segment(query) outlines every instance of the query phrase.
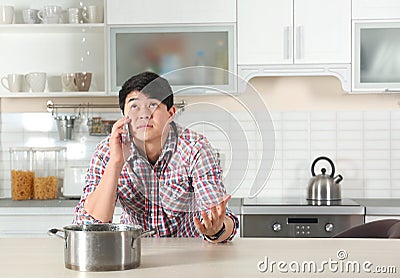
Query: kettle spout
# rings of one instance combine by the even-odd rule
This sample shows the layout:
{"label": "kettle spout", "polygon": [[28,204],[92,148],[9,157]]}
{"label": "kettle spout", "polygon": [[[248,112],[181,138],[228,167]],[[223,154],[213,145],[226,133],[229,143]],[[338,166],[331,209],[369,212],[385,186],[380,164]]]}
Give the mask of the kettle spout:
{"label": "kettle spout", "polygon": [[341,182],[343,179],[343,178],[340,174],[338,175],[334,178],[334,182],[337,184]]}

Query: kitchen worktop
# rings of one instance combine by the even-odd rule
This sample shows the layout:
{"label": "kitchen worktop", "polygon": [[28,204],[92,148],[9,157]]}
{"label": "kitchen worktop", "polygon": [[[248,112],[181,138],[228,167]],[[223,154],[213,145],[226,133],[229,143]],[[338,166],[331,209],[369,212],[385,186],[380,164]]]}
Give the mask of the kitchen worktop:
{"label": "kitchen worktop", "polygon": [[[400,240],[392,239],[301,239],[287,238],[283,239],[273,238],[264,239],[248,238],[239,238],[227,244],[210,244],[200,239],[186,238],[143,238],[141,248],[142,252],[140,268],[113,272],[79,272],[64,268],[64,240],[57,238],[50,237],[42,239],[0,239],[0,277],[83,277],[87,278],[94,277],[198,277],[319,277],[379,277],[391,278],[398,277],[400,270],[400,262],[398,258],[398,251],[400,247]],[[374,274],[373,271],[384,269],[393,273]],[[301,266],[297,273],[293,271],[297,264]],[[260,261],[268,262],[269,268],[265,269],[265,264]],[[311,269],[301,267],[311,265]],[[359,273],[356,266],[360,266]],[[313,267],[314,262],[317,267]],[[372,272],[367,273],[368,269]]]}
{"label": "kitchen worktop", "polygon": [[366,214],[369,215],[400,215],[400,199],[374,199],[370,198],[372,199],[352,199],[356,202],[360,204],[366,208]]}
{"label": "kitchen worktop", "polygon": [[32,200],[14,201],[10,199],[0,199],[0,208],[7,207],[12,207],[16,208],[25,207],[53,207],[61,208],[64,207],[74,207],[80,201],[78,200],[63,199],[41,200]]}

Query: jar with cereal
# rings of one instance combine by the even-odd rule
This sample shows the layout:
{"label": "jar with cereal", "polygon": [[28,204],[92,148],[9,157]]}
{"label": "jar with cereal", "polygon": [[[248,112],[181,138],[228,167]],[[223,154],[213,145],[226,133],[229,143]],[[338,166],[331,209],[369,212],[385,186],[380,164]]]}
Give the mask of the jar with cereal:
{"label": "jar with cereal", "polygon": [[33,197],[33,193],[34,179],[35,175],[33,171],[32,151],[31,148],[25,147],[13,147],[9,149],[10,153],[11,171],[11,186],[12,200],[28,200]]}
{"label": "jar with cereal", "polygon": [[50,147],[48,148],[32,148],[33,156],[33,169],[35,173],[33,188],[33,199],[41,200],[52,199],[56,199],[62,195],[63,180],[65,164],[66,147]]}

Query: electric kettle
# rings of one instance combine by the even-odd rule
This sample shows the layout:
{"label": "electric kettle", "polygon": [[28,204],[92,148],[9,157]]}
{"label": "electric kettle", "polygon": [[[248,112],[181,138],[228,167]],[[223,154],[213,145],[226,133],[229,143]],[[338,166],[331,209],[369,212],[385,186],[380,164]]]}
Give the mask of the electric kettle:
{"label": "electric kettle", "polygon": [[[339,183],[344,179],[340,174],[334,177],[335,171],[335,167],[331,159],[327,157],[322,156],[315,159],[311,167],[311,172],[313,177],[310,180],[308,184],[308,189],[307,200],[326,201],[337,201],[341,200],[341,188]],[[317,175],[315,173],[315,167],[316,163],[321,160],[325,160],[328,161],[331,167],[331,173],[326,175],[326,169],[324,168],[321,169],[321,174]]]}

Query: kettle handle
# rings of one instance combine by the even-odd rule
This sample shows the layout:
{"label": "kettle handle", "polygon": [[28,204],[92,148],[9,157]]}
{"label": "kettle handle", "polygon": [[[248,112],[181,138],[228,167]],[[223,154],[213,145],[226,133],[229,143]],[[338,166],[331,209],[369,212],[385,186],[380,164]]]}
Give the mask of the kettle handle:
{"label": "kettle handle", "polygon": [[334,165],[332,161],[332,160],[327,157],[323,156],[316,158],[312,164],[311,169],[312,176],[316,176],[315,173],[314,169],[317,162],[321,160],[327,160],[330,164],[332,171],[330,175],[331,179],[332,178],[334,177],[335,169]]}

